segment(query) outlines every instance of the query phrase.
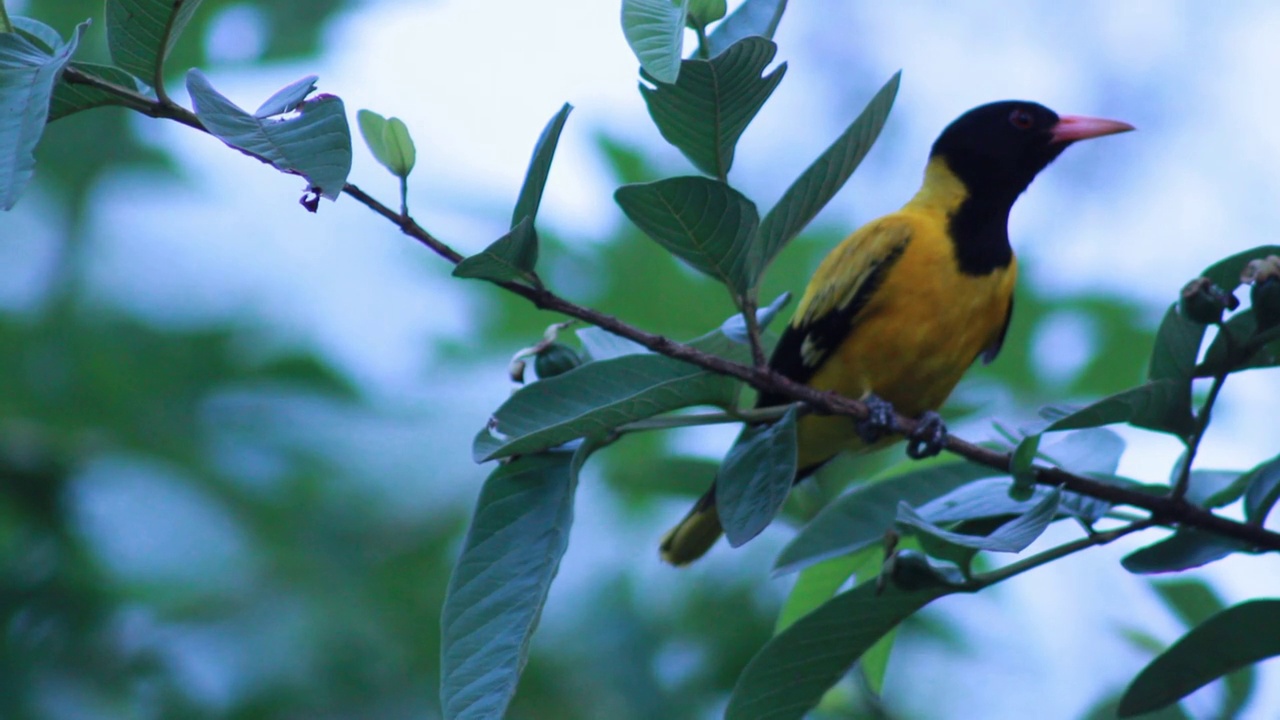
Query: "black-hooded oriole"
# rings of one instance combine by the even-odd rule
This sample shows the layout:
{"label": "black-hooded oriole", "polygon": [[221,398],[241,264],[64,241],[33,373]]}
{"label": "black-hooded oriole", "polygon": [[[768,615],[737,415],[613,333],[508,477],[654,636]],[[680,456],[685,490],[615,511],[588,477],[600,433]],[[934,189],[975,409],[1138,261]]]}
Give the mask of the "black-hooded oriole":
{"label": "black-hooded oriole", "polygon": [[[1074,142],[1134,129],[1125,122],[1077,116],[1060,116],[1039,103],[1006,100],[971,109],[949,125],[932,146],[920,191],[900,210],[866,224],[840,243],[820,264],[771,356],[770,367],[795,381],[869,402],[878,421],[859,424],[846,417],[809,414],[798,421],[798,482],[841,451],[866,451],[892,440],[876,440],[893,411],[924,420],[916,440],[936,449],[945,431],[936,412],[977,357],[989,363],[1000,350],[1012,313],[1017,263],[1008,238],[1007,221],[1012,205],[1037,174]],[[721,534],[713,487],[662,541],[661,554],[665,561],[681,566],[703,556]],[[786,398],[763,393],[757,407],[785,404]]]}

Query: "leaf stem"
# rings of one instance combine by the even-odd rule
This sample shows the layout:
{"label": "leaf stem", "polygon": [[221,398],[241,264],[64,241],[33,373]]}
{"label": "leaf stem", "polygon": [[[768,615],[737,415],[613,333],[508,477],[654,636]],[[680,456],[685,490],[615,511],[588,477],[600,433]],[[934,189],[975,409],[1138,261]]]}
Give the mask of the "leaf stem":
{"label": "leaf stem", "polygon": [[741,310],[746,328],[753,361],[756,368],[763,369],[767,367],[768,361],[763,346],[762,333],[758,318],[758,303],[753,293],[742,301]]}
{"label": "leaf stem", "polygon": [[707,36],[705,30],[705,26],[701,23],[695,23],[694,28],[697,38],[698,43],[697,50],[697,54],[700,59],[706,60],[710,59]]}
{"label": "leaf stem", "polygon": [[1214,404],[1215,404],[1229,371],[1224,370],[1214,376],[1209,393],[1198,414],[1195,428],[1189,441],[1184,461],[1181,466],[1179,474],[1171,494],[1171,498],[1177,501],[1181,501],[1189,488],[1191,470],[1202,439],[1207,430]]}
{"label": "leaf stem", "polygon": [[408,217],[407,196],[407,176],[403,176],[399,178],[400,182],[400,215],[403,217]]}
{"label": "leaf stem", "polygon": [[1145,518],[1112,530],[1095,533],[1049,549],[989,572],[974,575],[966,590],[974,592],[1014,577],[1028,571],[1091,547],[1107,544],[1126,535],[1149,528],[1160,523],[1154,518]]}

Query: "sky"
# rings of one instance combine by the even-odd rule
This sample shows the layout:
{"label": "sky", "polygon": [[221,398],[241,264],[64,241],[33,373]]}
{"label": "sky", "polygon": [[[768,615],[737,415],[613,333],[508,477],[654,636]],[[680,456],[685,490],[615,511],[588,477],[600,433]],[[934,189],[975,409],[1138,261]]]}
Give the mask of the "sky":
{"label": "sky", "polygon": [[[773,198],[852,119],[879,86],[901,68],[904,84],[882,140],[818,222],[851,227],[900,205],[916,190],[929,144],[946,123],[971,106],[998,99],[1031,98],[1064,113],[1108,116],[1137,125],[1138,132],[1075,146],[1040,177],[1014,210],[1010,233],[1032,281],[1058,294],[1106,288],[1143,302],[1153,325],[1182,284],[1220,256],[1277,239],[1280,189],[1280,94],[1272,91],[1280,64],[1280,5],[1259,0],[1225,3],[1082,0],[1075,2],[797,2],[788,11],[777,37],[788,76],[739,146],[733,178],[750,197]],[[419,150],[409,201],[423,223],[466,254],[500,235],[540,128],[566,100],[575,106],[555,160],[539,221],[574,242],[589,243],[622,221],[591,140],[598,128],[648,145],[670,167],[684,162],[674,150],[662,149],[635,87],[637,65],[620,34],[617,3],[598,0],[385,2],[357,6],[330,27],[325,57],[293,66],[236,69],[235,58],[253,58],[258,20],[243,6],[226,11],[209,42],[228,63],[209,76],[219,90],[248,108],[302,75],[320,74],[319,89],[343,96],[350,116],[360,107],[405,119]],[[374,392],[410,405],[421,398],[401,397],[432,360],[430,339],[466,336],[469,310],[440,265],[350,199],[323,204],[319,218],[303,217],[291,202],[259,203],[258,198],[299,196],[301,185],[180,126],[137,119],[153,142],[175,150],[185,179],[158,190],[147,176],[117,177],[97,189],[92,284],[100,297],[164,324],[196,324],[252,308],[278,329],[279,343],[302,342],[322,348]],[[1093,553],[981,597],[949,600],[944,613],[983,641],[979,655],[963,662],[935,653],[914,653],[911,674],[891,675],[889,686],[985,666],[1004,682],[1037,688],[1048,708],[1081,711],[1071,691],[1098,676],[1123,677],[1136,656],[1111,635],[1083,632],[1099,613],[1120,625],[1143,607],[1150,632],[1171,640],[1176,626],[1115,562],[1122,549]],[[1274,398],[1280,397],[1280,373],[1253,373],[1228,382],[1202,456],[1205,467],[1248,467],[1275,450]],[[443,401],[475,411],[441,446],[461,447],[504,391],[491,384],[456,383]],[[1120,472],[1140,476],[1164,473],[1176,451],[1174,443],[1122,430],[1131,445]],[[1233,599],[1268,592],[1258,569],[1275,560],[1227,560],[1207,570]],[[972,700],[995,717],[1017,717],[1027,696],[1004,699],[981,684],[942,683],[960,718]],[[395,197],[395,182],[358,146],[351,181],[387,201]],[[565,568],[625,560],[635,543],[595,548],[572,545]],[[552,632],[570,622],[555,610],[590,573],[566,570],[553,593],[546,623]],[[1039,336],[1046,358],[1089,333],[1067,320]],[[1280,673],[1271,667],[1259,687],[1258,718],[1280,713]],[[217,245],[177,242],[171,229],[189,224],[216,229]],[[40,232],[34,230],[4,261],[37,267]],[[38,197],[21,205],[12,221],[30,227],[41,208]],[[618,520],[606,513],[574,530],[580,539]],[[0,284],[0,303],[22,296],[15,280]],[[766,556],[784,537],[775,533],[749,551]],[[1103,585],[1117,606],[1101,607],[1088,590]],[[925,708],[939,699],[912,686]]]}

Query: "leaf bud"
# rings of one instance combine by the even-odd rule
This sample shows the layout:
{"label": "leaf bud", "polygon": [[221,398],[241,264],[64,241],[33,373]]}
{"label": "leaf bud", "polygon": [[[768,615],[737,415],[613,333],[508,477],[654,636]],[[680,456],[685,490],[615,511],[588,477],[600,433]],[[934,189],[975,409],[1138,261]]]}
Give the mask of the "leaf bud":
{"label": "leaf bud", "polygon": [[550,343],[535,355],[534,367],[539,379],[546,379],[569,371],[582,364],[582,360],[574,350],[568,346],[560,343]]}

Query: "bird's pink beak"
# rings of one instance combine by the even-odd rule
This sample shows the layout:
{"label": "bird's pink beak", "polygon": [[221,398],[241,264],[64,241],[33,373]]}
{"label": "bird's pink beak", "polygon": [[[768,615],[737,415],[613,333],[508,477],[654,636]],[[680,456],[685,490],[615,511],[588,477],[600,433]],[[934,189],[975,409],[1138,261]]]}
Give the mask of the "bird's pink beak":
{"label": "bird's pink beak", "polygon": [[1120,121],[1082,116],[1060,116],[1058,123],[1051,129],[1051,143],[1061,143],[1078,141],[1135,130],[1133,125]]}

